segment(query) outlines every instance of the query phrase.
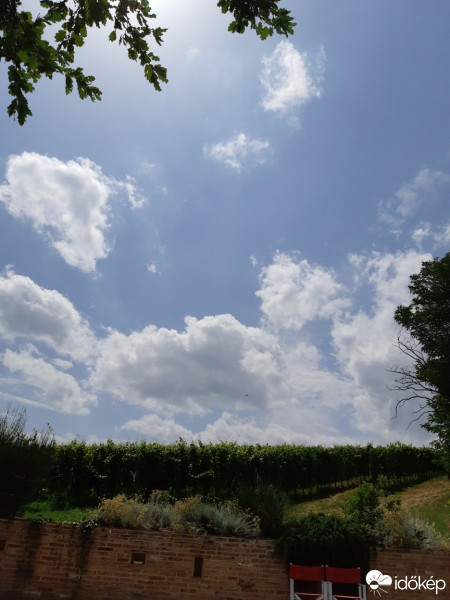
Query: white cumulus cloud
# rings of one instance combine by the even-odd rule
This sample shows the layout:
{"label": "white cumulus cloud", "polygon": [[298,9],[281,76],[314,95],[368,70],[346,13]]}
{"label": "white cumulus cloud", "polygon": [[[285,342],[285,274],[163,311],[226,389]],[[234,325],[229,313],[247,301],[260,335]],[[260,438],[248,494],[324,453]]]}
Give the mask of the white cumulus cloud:
{"label": "white cumulus cloud", "polygon": [[[1,358],[3,365],[18,377],[13,386],[16,391],[15,397],[26,403],[52,409],[65,414],[78,415],[85,415],[89,413],[89,405],[96,405],[96,397],[91,393],[84,391],[75,377],[59,369],[40,356],[34,347],[30,346],[18,352],[14,352],[8,349]],[[11,381],[8,381],[9,387],[11,387]],[[17,395],[17,389],[21,395]]]}
{"label": "white cumulus cloud", "polygon": [[[335,272],[299,259],[297,255],[276,253],[271,263],[262,269],[259,292],[263,319],[260,327],[247,327],[229,314],[197,318],[187,317],[185,330],[179,331],[150,326],[128,335],[115,331],[99,344],[100,354],[90,381],[94,390],[143,409],[147,413],[142,418],[128,420],[122,428],[162,441],[178,439],[216,441],[222,440],[312,443],[347,443],[369,439],[382,443],[391,441],[394,429],[396,438],[410,442],[419,433],[405,430],[411,413],[405,409],[399,419],[392,421],[396,396],[386,389],[389,378],[387,368],[396,358],[394,343],[397,328],[393,316],[397,303],[408,301],[408,278],[428,256],[410,251],[402,253],[350,257],[350,267],[354,272],[355,290],[341,284]],[[330,341],[328,348],[303,332],[304,326],[317,320],[325,322]],[[356,308],[353,293],[362,287],[370,291],[372,299],[364,310]],[[188,424],[197,421],[204,424],[195,429]]]}
{"label": "white cumulus cloud", "polygon": [[16,274],[10,269],[0,277],[0,336],[10,342],[22,340],[44,343],[60,355],[69,357],[76,361],[89,362],[95,351],[96,340],[86,320],[79,314],[70,301],[57,291],[42,288],[28,277]]}
{"label": "white cumulus cloud", "polygon": [[272,55],[263,58],[263,69],[259,79],[265,91],[262,101],[262,105],[265,111],[271,111],[284,114],[289,112],[294,108],[302,105],[315,98],[320,98],[322,91],[322,84],[325,56],[323,49],[312,58],[306,53],[299,53],[290,41],[281,41],[276,47]]}
{"label": "white cumulus cloud", "polygon": [[106,257],[110,249],[105,237],[108,226],[108,218],[111,197],[120,189],[124,189],[133,207],[140,207],[144,200],[137,191],[132,178],[127,178],[125,182],[119,182],[104,175],[98,165],[86,158],[80,158],[66,162],[35,153],[25,152],[20,155],[11,156],[8,160],[6,170],[6,182],[0,186],[0,200],[8,212],[14,217],[31,223],[35,230],[46,237],[66,263],[85,272],[95,272],[97,261]]}
{"label": "white cumulus cloud", "polygon": [[261,408],[267,404],[269,386],[279,379],[279,370],[276,363],[277,357],[272,348],[276,342],[271,335],[257,328],[246,327],[230,315],[216,315],[198,320],[192,317],[186,317],[186,329],[182,332],[149,326],[142,330],[127,335],[111,330],[109,337],[100,343],[100,352],[92,382],[96,389],[103,390],[124,401],[141,406],[167,416],[180,412],[191,414],[203,414],[216,407],[249,407],[252,403]]}
{"label": "white cumulus cloud", "polygon": [[342,287],[337,281],[334,273],[319,266],[314,267],[309,264],[307,260],[298,260],[290,254],[277,253],[270,265],[262,269],[260,280],[261,285],[256,294],[262,300],[261,309],[270,324],[278,329],[300,330],[304,324],[318,317],[329,317],[337,311],[345,306],[346,300],[339,296]]}
{"label": "white cumulus cloud", "polygon": [[123,424],[121,429],[136,432],[149,439],[161,443],[172,443],[180,438],[190,441],[193,437],[192,432],[185,427],[176,423],[173,418],[162,418],[155,414],[148,414],[138,419],[130,420]]}
{"label": "white cumulus cloud", "polygon": [[[408,279],[431,256],[411,250],[404,252],[349,256],[349,268],[354,280],[343,285],[335,271],[311,264],[296,254],[276,253],[269,264],[261,268],[259,295],[262,319],[259,326],[249,327],[228,314],[186,318],[182,331],[149,325],[138,331],[126,333],[111,329],[103,339],[96,339],[86,322],[68,300],[55,291],[41,288],[30,279],[8,271],[0,280],[0,336],[7,349],[1,353],[2,369],[9,374],[2,379],[0,395],[70,414],[87,414],[98,401],[98,410],[107,410],[107,402],[117,401],[143,411],[143,416],[124,419],[121,429],[164,442],[185,439],[215,441],[230,439],[241,442],[344,443],[370,440],[381,444],[396,439],[416,442],[427,435],[417,428],[405,430],[412,414],[406,409],[392,422],[397,397],[386,389],[389,379],[387,369],[397,358],[394,342],[398,328],[393,318],[396,305],[409,302]],[[368,298],[360,307],[357,301],[362,289]],[[323,328],[325,335],[313,336],[315,324]]]}

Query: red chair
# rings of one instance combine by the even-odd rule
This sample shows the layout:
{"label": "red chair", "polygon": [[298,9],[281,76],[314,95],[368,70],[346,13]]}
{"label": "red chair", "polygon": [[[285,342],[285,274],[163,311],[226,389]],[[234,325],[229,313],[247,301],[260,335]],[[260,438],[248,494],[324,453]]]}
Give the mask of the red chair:
{"label": "red chair", "polygon": [[324,575],[324,566],[305,566],[290,564],[290,568],[289,572],[290,578],[290,600],[316,599],[317,600],[327,600],[326,595],[327,590]]}
{"label": "red chair", "polygon": [[354,600],[366,600],[366,585],[361,583],[361,572],[360,568],[342,568],[325,566],[325,575],[327,591],[327,596],[328,600],[337,600],[341,599]]}

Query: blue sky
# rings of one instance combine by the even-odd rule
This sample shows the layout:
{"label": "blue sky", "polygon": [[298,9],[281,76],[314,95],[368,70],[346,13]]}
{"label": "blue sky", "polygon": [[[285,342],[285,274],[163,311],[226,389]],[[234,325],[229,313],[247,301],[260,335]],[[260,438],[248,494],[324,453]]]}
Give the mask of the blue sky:
{"label": "blue sky", "polygon": [[104,99],[96,103],[65,95],[62,80],[41,81],[30,98],[33,116],[22,128],[6,116],[6,85],[0,91],[0,357],[0,411],[10,403],[27,407],[29,426],[39,428],[49,421],[58,439],[176,441],[180,436],[186,440],[329,444],[403,441],[420,445],[430,439],[417,423],[408,428],[412,405],[393,420],[397,396],[386,388],[391,381],[387,368],[404,361],[394,344],[399,329],[392,317],[397,304],[409,302],[408,275],[418,271],[423,261],[450,251],[450,37],[450,5],[445,0],[349,1],[284,1],[298,23],[294,37],[259,40],[252,31],[240,37],[227,32],[229,17],[221,14],[213,0],[153,2],[158,24],[169,29],[158,53],[168,70],[169,82],[159,94],[146,82],[138,65],[128,61],[125,51],[107,41],[107,32],[95,29],[79,55],[79,64],[95,77]]}

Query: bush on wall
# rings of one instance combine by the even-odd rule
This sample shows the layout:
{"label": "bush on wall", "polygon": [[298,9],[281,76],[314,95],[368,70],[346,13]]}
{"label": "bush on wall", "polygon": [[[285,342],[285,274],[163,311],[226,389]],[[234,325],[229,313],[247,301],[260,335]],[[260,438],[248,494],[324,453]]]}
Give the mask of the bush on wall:
{"label": "bush on wall", "polygon": [[210,501],[204,502],[200,496],[195,496],[182,500],[175,501],[169,495],[162,492],[156,491],[151,496],[148,502],[142,502],[134,498],[127,498],[123,493],[111,499],[104,499],[95,513],[95,518],[99,524],[118,527],[133,528],[139,528],[151,530],[170,530],[182,533],[207,534],[242,537],[257,537],[260,532],[258,519],[249,512],[241,509],[233,502],[214,503]]}
{"label": "bush on wall", "polygon": [[358,526],[354,521],[334,515],[328,515],[321,513],[311,513],[304,517],[290,520],[284,524],[281,535],[277,541],[276,546],[277,552],[286,558],[288,562],[307,565],[328,564],[345,567],[359,567],[363,570],[367,570],[369,562],[369,543],[365,530]]}

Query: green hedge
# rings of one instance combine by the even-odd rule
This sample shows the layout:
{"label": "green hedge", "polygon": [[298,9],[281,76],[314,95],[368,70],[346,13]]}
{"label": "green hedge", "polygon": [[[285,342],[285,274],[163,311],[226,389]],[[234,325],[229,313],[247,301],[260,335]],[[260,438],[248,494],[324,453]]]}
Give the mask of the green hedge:
{"label": "green hedge", "polygon": [[174,444],[138,443],[115,444],[111,441],[101,444],[90,445],[78,442],[53,447],[49,492],[61,504],[95,506],[100,498],[111,497],[121,493],[148,498],[153,490],[168,490],[178,498],[194,494],[207,494],[219,497],[229,496],[242,487],[268,485],[285,492],[312,493],[319,489],[377,480],[381,474],[391,484],[424,476],[435,472],[437,455],[434,449],[426,447],[419,448],[399,443],[382,446],[367,445],[363,446],[337,446],[331,447],[291,445],[251,445],[232,443],[209,444],[180,442]]}

